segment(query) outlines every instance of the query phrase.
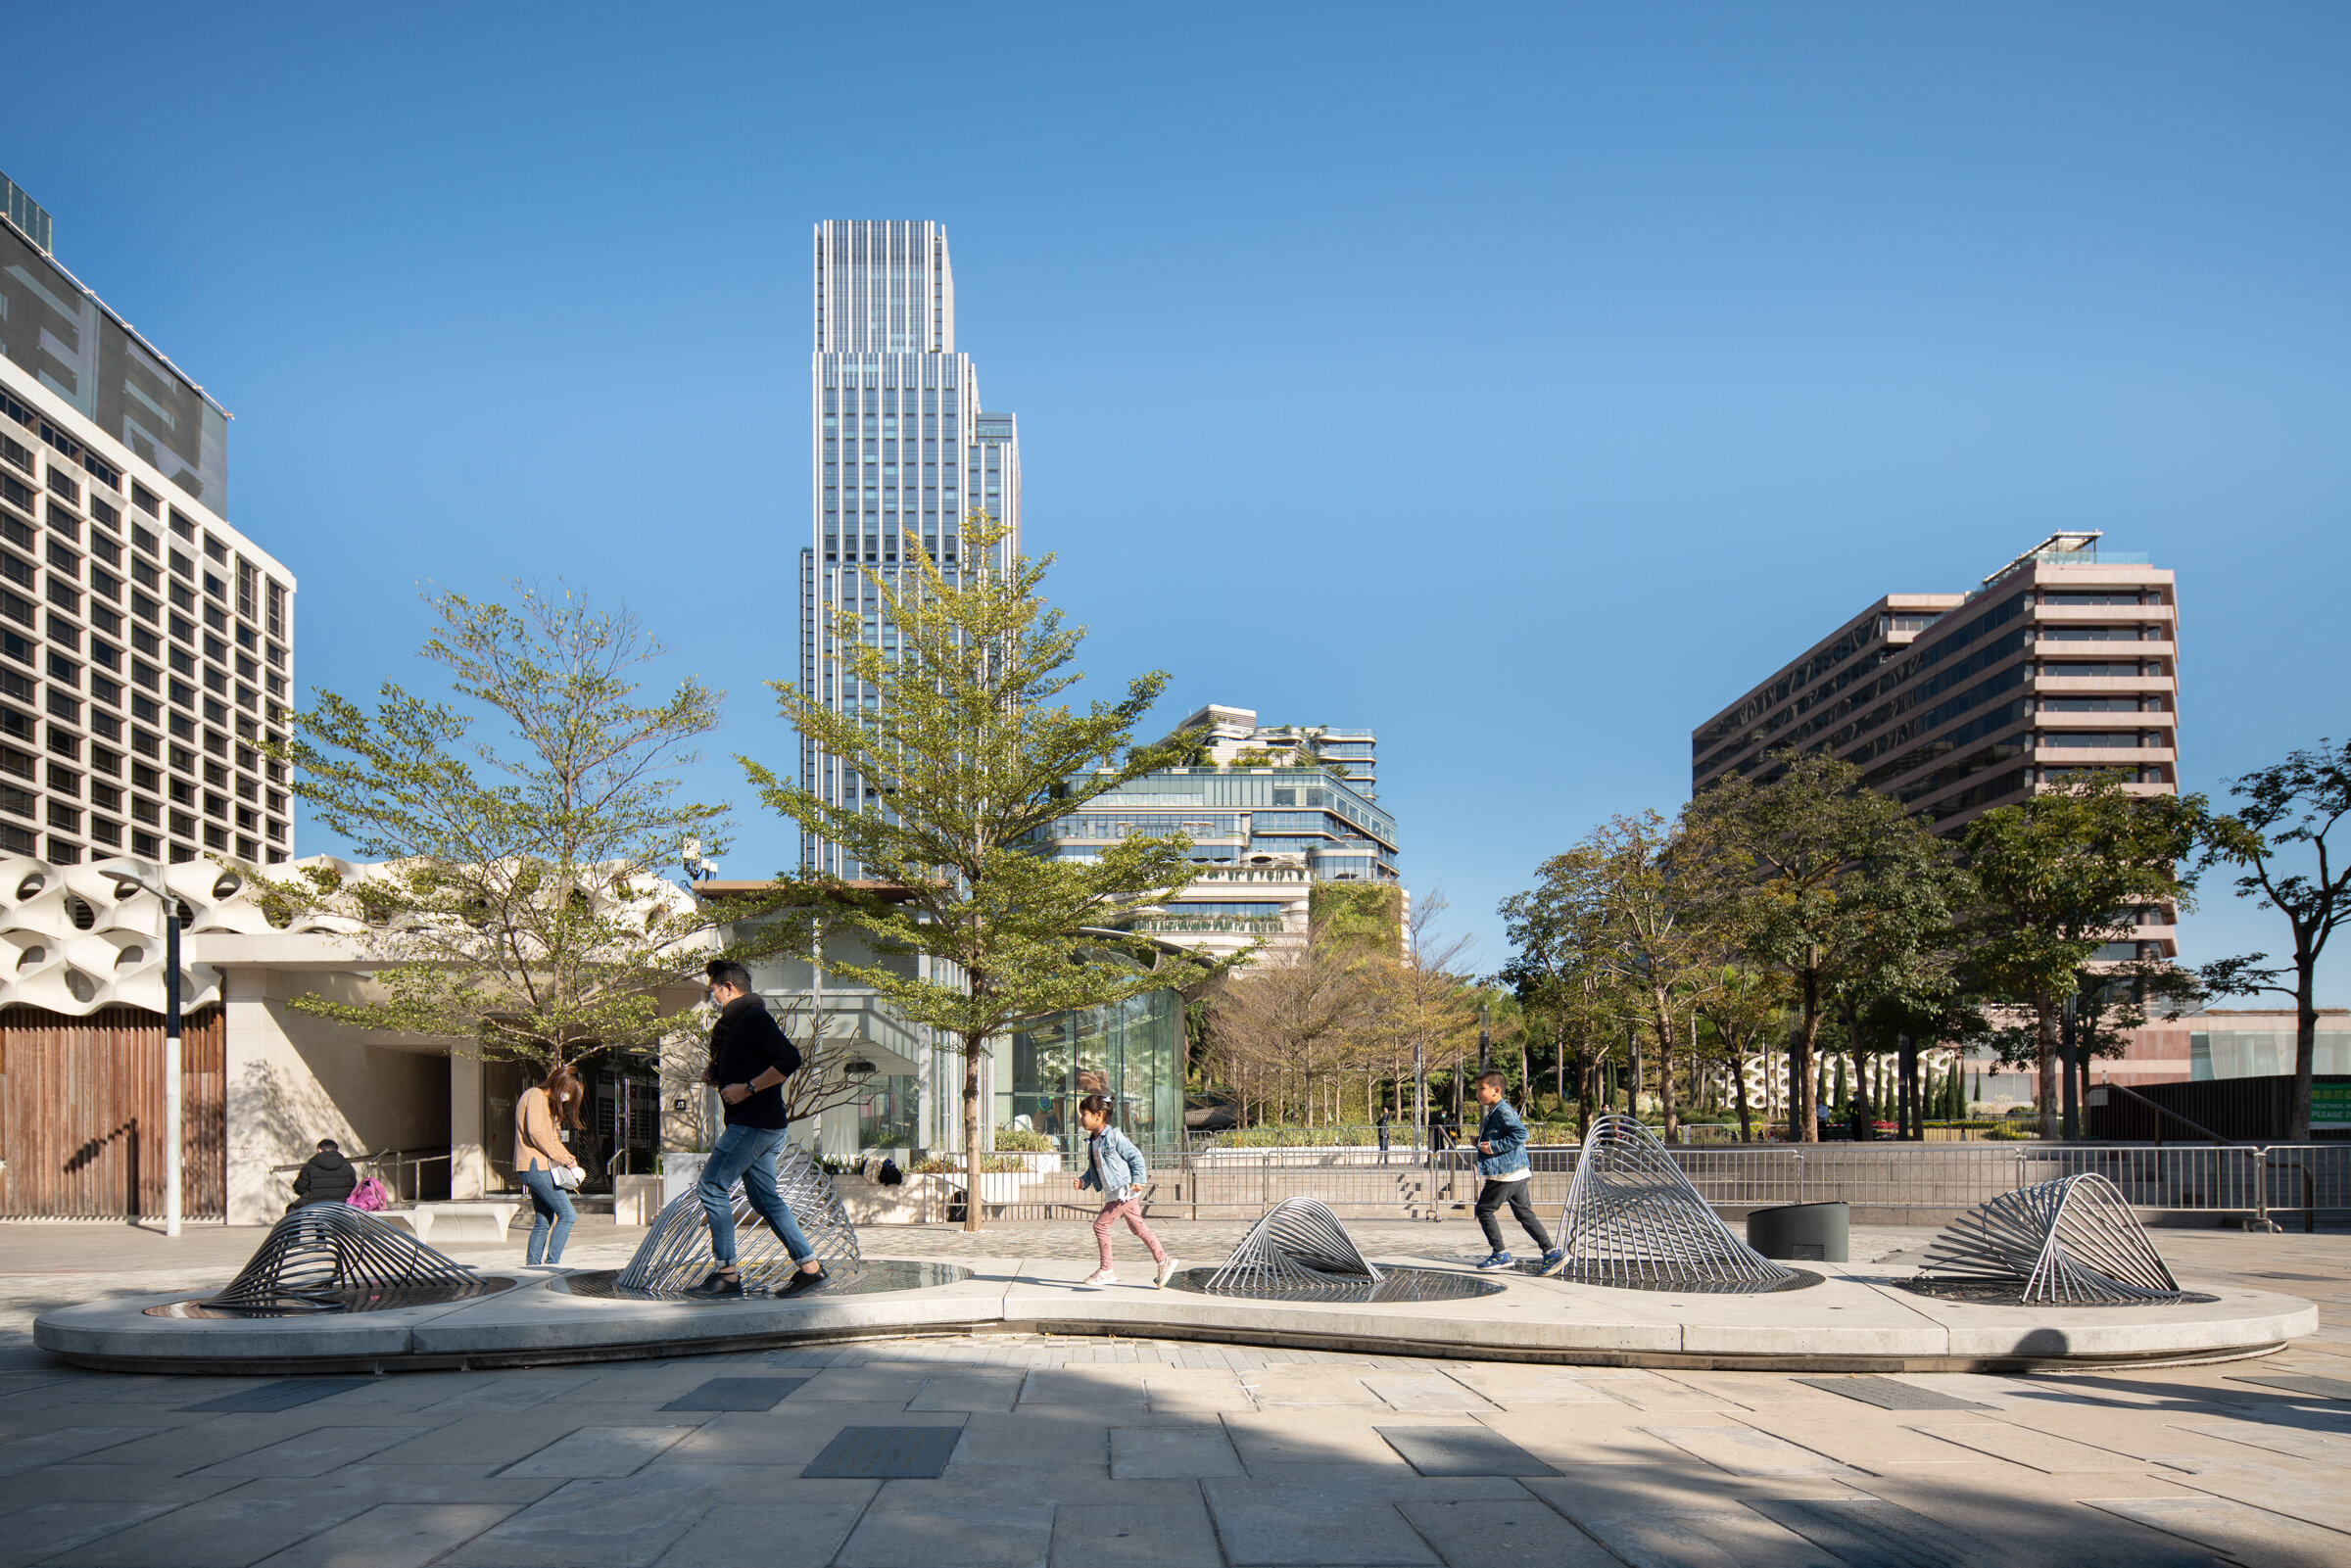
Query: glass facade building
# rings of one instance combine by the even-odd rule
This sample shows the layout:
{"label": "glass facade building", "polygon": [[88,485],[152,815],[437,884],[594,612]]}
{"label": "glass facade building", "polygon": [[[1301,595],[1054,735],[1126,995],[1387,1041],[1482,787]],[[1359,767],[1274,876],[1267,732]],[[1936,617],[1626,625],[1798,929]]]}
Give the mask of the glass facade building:
{"label": "glass facade building", "polygon": [[1181,997],[1166,989],[1106,1006],[1052,1015],[1013,1033],[1009,1074],[997,1074],[996,1124],[1022,1126],[1057,1138],[1065,1151],[1074,1153],[1083,1144],[1077,1105],[1089,1094],[1105,1094],[1114,1102],[1114,1123],[1144,1148],[1171,1146],[1179,1140],[1183,1126],[1185,1061]]}
{"label": "glass facade building", "polygon": [[[839,712],[876,705],[879,692],[847,677],[835,653],[840,616],[856,617],[862,639],[887,649],[893,635],[882,622],[876,576],[893,580],[918,543],[950,575],[971,563],[961,533],[967,517],[980,510],[1008,529],[998,551],[1007,557],[1020,551],[1020,465],[1016,415],[983,410],[973,361],[955,349],[955,296],[945,228],[934,221],[826,220],[814,229],[810,544],[800,552],[799,677],[804,692]],[[799,761],[803,786],[839,805],[880,804],[872,785],[803,736]],[[802,868],[856,879],[861,871],[835,844],[804,839]]]}

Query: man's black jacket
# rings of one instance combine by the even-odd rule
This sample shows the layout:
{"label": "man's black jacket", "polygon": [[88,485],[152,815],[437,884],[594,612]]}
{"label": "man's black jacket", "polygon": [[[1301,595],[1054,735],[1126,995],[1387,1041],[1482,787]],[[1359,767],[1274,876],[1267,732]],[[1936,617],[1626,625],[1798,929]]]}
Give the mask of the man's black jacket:
{"label": "man's black jacket", "polygon": [[[733,1083],[748,1083],[771,1066],[788,1078],[800,1069],[802,1058],[767,1011],[762,998],[754,995],[739,997],[725,1006],[712,1029],[710,1050],[711,1081],[722,1088]],[[744,1102],[725,1106],[724,1123],[779,1131],[789,1126],[782,1083],[762,1089],[755,1089]]]}

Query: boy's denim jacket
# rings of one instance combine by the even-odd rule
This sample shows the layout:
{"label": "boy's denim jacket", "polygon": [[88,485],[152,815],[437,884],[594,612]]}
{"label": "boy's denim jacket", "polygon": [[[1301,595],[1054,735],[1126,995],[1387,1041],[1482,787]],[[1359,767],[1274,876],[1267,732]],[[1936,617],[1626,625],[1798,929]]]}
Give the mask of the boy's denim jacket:
{"label": "boy's denim jacket", "polygon": [[1136,1146],[1115,1126],[1106,1124],[1102,1131],[1089,1137],[1087,1167],[1080,1181],[1081,1186],[1103,1189],[1107,1178],[1106,1197],[1123,1189],[1140,1189],[1146,1177],[1144,1159]]}
{"label": "boy's denim jacket", "polygon": [[1492,1154],[1480,1152],[1477,1157],[1477,1171],[1480,1177],[1489,1179],[1527,1170],[1529,1164],[1525,1150],[1528,1135],[1523,1121],[1507,1102],[1499,1101],[1483,1112],[1475,1142],[1490,1145]]}

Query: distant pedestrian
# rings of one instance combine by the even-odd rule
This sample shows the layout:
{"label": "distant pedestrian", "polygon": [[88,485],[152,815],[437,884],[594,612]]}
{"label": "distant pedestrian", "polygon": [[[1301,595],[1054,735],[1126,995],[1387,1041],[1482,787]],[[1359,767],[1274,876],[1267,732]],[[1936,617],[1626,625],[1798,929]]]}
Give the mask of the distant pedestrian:
{"label": "distant pedestrian", "polygon": [[1477,1267],[1483,1269],[1509,1268],[1515,1262],[1512,1255],[1505,1249],[1497,1211],[1507,1201],[1517,1222],[1542,1251],[1544,1267],[1559,1263],[1562,1255],[1537,1217],[1529,1194],[1531,1171],[1526,1152],[1527,1134],[1523,1121],[1503,1099],[1506,1077],[1499,1071],[1486,1071],[1475,1080],[1476,1098],[1484,1109],[1477,1134],[1477,1169],[1484,1182],[1473,1211],[1493,1251]]}
{"label": "distant pedestrian", "polygon": [[1391,1112],[1383,1104],[1376,1113],[1375,1123],[1380,1162],[1383,1165],[1387,1164],[1390,1150],[1390,1131]]}
{"label": "distant pedestrian", "polygon": [[581,1164],[561,1139],[562,1128],[581,1128],[582,1082],[573,1068],[558,1061],[539,1085],[524,1089],[517,1099],[515,1113],[514,1171],[532,1201],[535,1221],[526,1247],[526,1264],[556,1266],[577,1214],[567,1189],[578,1184]]}
{"label": "distant pedestrian", "polygon": [[301,1168],[294,1179],[292,1189],[295,1195],[286,1212],[315,1204],[348,1202],[359,1181],[356,1169],[342,1154],[336,1139],[324,1138],[317,1143],[315,1153]]}
{"label": "distant pedestrian", "polygon": [[737,1238],[731,1188],[740,1179],[749,1203],[784,1243],[798,1268],[775,1295],[793,1297],[822,1284],[828,1276],[777,1188],[777,1157],[790,1122],[782,1085],[801,1068],[801,1058],[752,989],[749,972],[740,963],[716,959],[705,967],[710,998],[721,1010],[711,1034],[708,1080],[718,1085],[726,1105],[724,1129],[703,1165],[697,1189],[709,1228],[714,1269],[702,1282],[685,1293],[698,1298],[741,1297],[744,1293],[737,1262]]}
{"label": "distant pedestrian", "polygon": [[1098,1093],[1080,1102],[1080,1121],[1088,1136],[1088,1166],[1075,1184],[1076,1189],[1098,1188],[1105,1201],[1093,1223],[1101,1266],[1083,1282],[1098,1285],[1116,1284],[1112,1256],[1111,1228],[1121,1217],[1147,1248],[1156,1264],[1154,1288],[1163,1288],[1178,1265],[1141,1218],[1139,1201],[1146,1172],[1142,1154],[1131,1141],[1111,1124],[1111,1101]]}

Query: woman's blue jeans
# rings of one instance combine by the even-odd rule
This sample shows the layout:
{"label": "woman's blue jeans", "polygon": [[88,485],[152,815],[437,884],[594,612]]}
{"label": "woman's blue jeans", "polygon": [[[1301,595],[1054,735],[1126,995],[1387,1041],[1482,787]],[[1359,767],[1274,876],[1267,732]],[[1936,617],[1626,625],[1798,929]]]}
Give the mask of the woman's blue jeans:
{"label": "woman's blue jeans", "polygon": [[731,1189],[741,1179],[750,1206],[764,1218],[797,1263],[813,1254],[777,1188],[776,1154],[786,1138],[785,1130],[730,1125],[721,1133],[704,1164],[697,1190],[708,1221],[714,1261],[725,1266],[736,1262],[736,1230]]}
{"label": "woman's blue jeans", "polygon": [[558,1263],[566,1240],[576,1218],[576,1212],[567,1192],[555,1184],[552,1169],[543,1168],[521,1171],[519,1175],[532,1200],[535,1217],[526,1252],[526,1262],[533,1266]]}

